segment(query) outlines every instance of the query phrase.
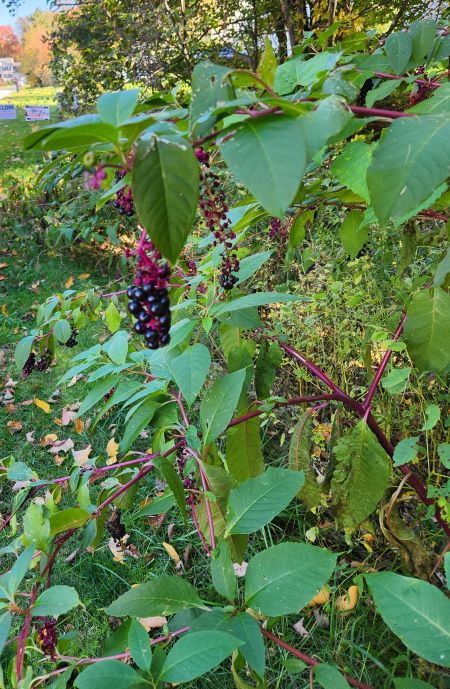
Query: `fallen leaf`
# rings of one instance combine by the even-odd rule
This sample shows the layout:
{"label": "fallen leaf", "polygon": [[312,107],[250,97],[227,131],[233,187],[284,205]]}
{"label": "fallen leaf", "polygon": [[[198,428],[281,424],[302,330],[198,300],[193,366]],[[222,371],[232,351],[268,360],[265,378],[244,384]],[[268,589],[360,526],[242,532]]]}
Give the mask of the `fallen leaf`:
{"label": "fallen leaf", "polygon": [[74,425],[76,433],[80,434],[83,432],[84,428],[84,423],[82,419],[78,418],[76,419],[75,420]]}
{"label": "fallen leaf", "polygon": [[35,441],[34,435],[34,431],[32,432],[27,432],[26,434],[26,438],[27,442],[32,443],[36,442]]}
{"label": "fallen leaf", "polygon": [[248,565],[248,563],[244,561],[240,564],[236,563],[233,563],[234,572],[237,577],[243,577],[245,576]]}
{"label": "fallen leaf", "polygon": [[11,434],[14,434],[22,430],[24,424],[20,421],[10,421],[6,424]]}
{"label": "fallen leaf", "polygon": [[66,289],[70,289],[72,286],[74,282],[74,280],[73,276],[69,276],[65,284]]}
{"label": "fallen leaf", "polygon": [[3,401],[8,402],[14,399],[14,391],[8,388],[5,388],[2,395],[3,399]]}
{"label": "fallen leaf", "polygon": [[41,438],[39,442],[41,446],[53,445],[57,440],[57,435],[52,433],[46,435]]}
{"label": "fallen leaf", "polygon": [[90,276],[90,274],[88,273],[84,273],[82,274],[81,274],[77,277],[81,280],[85,280],[89,278]]}
{"label": "fallen leaf", "polygon": [[167,532],[168,539],[169,541],[173,540],[174,532],[175,528],[175,524],[174,523],[170,523],[168,527]]}
{"label": "fallen leaf", "polygon": [[34,402],[34,400],[30,399],[32,400],[26,400],[21,402],[20,404],[23,406],[29,406],[33,404]]}
{"label": "fallen leaf", "polygon": [[296,622],[293,626],[294,631],[299,635],[303,637],[305,637],[309,636],[309,632],[308,631],[304,626],[304,618],[302,618]]}
{"label": "fallen leaf", "polygon": [[114,464],[117,460],[117,456],[119,445],[112,437],[107,444],[106,450],[108,458],[105,464],[110,465]]}
{"label": "fallen leaf", "polygon": [[6,317],[10,314],[9,313],[6,304],[2,304],[0,308],[1,313]]}
{"label": "fallen leaf", "polygon": [[1,262],[0,265],[0,269],[6,268],[8,267],[8,263],[4,262]]}
{"label": "fallen leaf", "polygon": [[54,460],[55,464],[60,465],[65,461],[66,457],[58,454],[54,456]]}
{"label": "fallen leaf", "polygon": [[71,438],[67,438],[69,439],[58,441],[53,443],[51,448],[50,448],[49,452],[56,455],[62,452],[64,453],[69,451],[74,447],[74,443]]}
{"label": "fallen leaf", "polygon": [[90,444],[84,448],[80,450],[76,451],[72,449],[72,454],[74,458],[75,463],[79,466],[83,466],[87,461],[92,450],[92,446]]}
{"label": "fallen leaf", "polygon": [[64,427],[65,426],[69,425],[76,417],[76,412],[70,410],[66,408],[63,408],[61,416],[61,423]]}
{"label": "fallen leaf", "polygon": [[329,627],[329,619],[327,615],[323,612],[317,609],[316,608],[313,612],[317,626],[324,629]]}
{"label": "fallen leaf", "polygon": [[174,562],[176,564],[177,568],[181,565],[181,560],[179,555],[176,550],[171,544],[164,542],[162,544],[164,548],[169,556]]}
{"label": "fallen leaf", "polygon": [[3,274],[0,274],[0,281],[5,281],[3,280],[7,279],[7,276]]}
{"label": "fallen leaf", "polygon": [[356,606],[359,596],[359,590],[357,586],[354,585],[349,587],[347,594],[338,597],[335,602],[335,608],[341,612],[345,612],[353,610]]}
{"label": "fallen leaf", "polygon": [[193,549],[193,547],[191,543],[189,543],[187,547],[185,549],[183,555],[183,559],[184,567],[187,568],[189,563],[190,556]]}
{"label": "fallen leaf", "polygon": [[307,605],[306,607],[314,607],[323,605],[328,602],[330,596],[330,592],[324,587],[313,598]]}
{"label": "fallen leaf", "polygon": [[13,412],[17,411],[18,408],[14,403],[10,402],[6,404],[6,407],[9,414],[13,413]]}
{"label": "fallen leaf", "polygon": [[143,625],[147,632],[151,630],[151,629],[160,628],[167,624],[167,620],[166,617],[158,616],[153,616],[155,617],[138,618],[140,623]]}
{"label": "fallen leaf", "polygon": [[50,405],[46,402],[37,398],[34,399],[34,404],[39,408],[45,412],[47,415],[50,411]]}
{"label": "fallen leaf", "polygon": [[144,520],[146,525],[148,525],[153,528],[156,529],[160,528],[164,522],[166,517],[166,513],[162,513],[157,515],[148,517]]}

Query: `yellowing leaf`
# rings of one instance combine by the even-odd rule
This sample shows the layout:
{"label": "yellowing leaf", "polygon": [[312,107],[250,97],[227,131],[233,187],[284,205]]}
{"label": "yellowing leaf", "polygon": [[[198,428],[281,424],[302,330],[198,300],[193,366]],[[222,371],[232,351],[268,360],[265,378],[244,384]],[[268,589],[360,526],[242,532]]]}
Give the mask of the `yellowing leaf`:
{"label": "yellowing leaf", "polygon": [[51,433],[42,437],[39,441],[41,445],[45,446],[49,445],[53,445],[53,443],[57,441],[57,435],[53,433]]}
{"label": "yellowing leaf", "polygon": [[353,585],[354,586],[350,586],[346,595],[340,596],[336,599],[335,606],[338,611],[345,612],[349,611],[354,609],[357,603],[359,596],[359,591],[357,586]]}
{"label": "yellowing leaf", "polygon": [[83,449],[76,451],[72,449],[72,454],[74,458],[75,463],[79,466],[83,466],[87,461],[91,452],[92,448],[89,444]]}
{"label": "yellowing leaf", "polygon": [[74,421],[75,431],[79,434],[81,434],[83,432],[84,428],[84,423],[82,419],[78,418]]}
{"label": "yellowing leaf", "polygon": [[110,465],[114,464],[117,460],[117,456],[119,445],[114,438],[111,438],[108,443],[106,447],[108,458],[106,464]]}
{"label": "yellowing leaf", "polygon": [[37,398],[34,399],[34,404],[39,408],[45,412],[47,415],[50,411],[50,405],[46,402]]}
{"label": "yellowing leaf", "polygon": [[175,549],[171,544],[164,542],[162,544],[169,556],[175,563],[177,566],[181,564],[181,561],[180,557]]}
{"label": "yellowing leaf", "polygon": [[9,313],[6,304],[2,304],[0,308],[2,314],[6,317],[10,314]]}
{"label": "yellowing leaf", "polygon": [[81,274],[77,277],[81,280],[85,280],[89,278],[90,276],[90,274],[88,273],[84,273],[82,274]]}
{"label": "yellowing leaf", "polygon": [[164,626],[167,622],[166,617],[160,616],[154,616],[156,617],[139,618],[139,622],[143,625],[147,632],[154,628],[159,628]]}
{"label": "yellowing leaf", "polygon": [[74,282],[74,280],[73,276],[70,276],[67,280],[65,284],[66,288],[69,289],[71,288]]}
{"label": "yellowing leaf", "polygon": [[324,587],[319,592],[308,604],[306,607],[313,607],[320,606],[325,604],[329,601],[330,597],[330,593],[328,589]]}
{"label": "yellowing leaf", "polygon": [[20,431],[23,427],[23,423],[20,421],[7,421],[7,426],[11,434],[14,434]]}

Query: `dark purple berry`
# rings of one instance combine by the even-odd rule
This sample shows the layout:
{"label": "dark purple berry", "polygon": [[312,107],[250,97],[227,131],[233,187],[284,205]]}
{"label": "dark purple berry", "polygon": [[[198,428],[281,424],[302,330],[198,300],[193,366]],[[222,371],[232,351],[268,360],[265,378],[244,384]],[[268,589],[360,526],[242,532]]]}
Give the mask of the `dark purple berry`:
{"label": "dark purple berry", "polygon": [[128,309],[130,313],[135,315],[139,313],[141,310],[141,305],[138,301],[132,300],[130,300],[128,305]]}
{"label": "dark purple berry", "polygon": [[162,333],[160,336],[159,340],[161,345],[164,346],[169,344],[170,342],[170,337],[169,333]]}
{"label": "dark purple berry", "polygon": [[134,299],[138,301],[142,301],[145,295],[144,296],[144,292],[140,287],[136,287],[134,291]]}
{"label": "dark purple berry", "polygon": [[136,321],[133,327],[136,333],[140,334],[144,334],[146,331],[146,329],[145,324],[139,321]]}
{"label": "dark purple berry", "polygon": [[139,312],[137,316],[138,320],[143,324],[147,323],[149,322],[151,318],[149,314],[144,310],[143,310]]}

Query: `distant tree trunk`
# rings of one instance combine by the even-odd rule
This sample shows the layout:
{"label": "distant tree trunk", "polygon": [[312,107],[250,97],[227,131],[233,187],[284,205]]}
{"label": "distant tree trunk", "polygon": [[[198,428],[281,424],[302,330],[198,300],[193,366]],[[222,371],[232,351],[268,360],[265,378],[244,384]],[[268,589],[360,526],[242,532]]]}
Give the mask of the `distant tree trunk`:
{"label": "distant tree trunk", "polygon": [[279,57],[286,57],[287,53],[287,39],[285,25],[283,16],[281,13],[277,12],[274,18],[275,25],[274,29],[277,37],[278,45],[278,53]]}
{"label": "distant tree trunk", "polygon": [[290,12],[290,6],[289,0],[280,0],[280,3],[286,29],[289,39],[291,51],[295,45],[296,41],[295,33]]}

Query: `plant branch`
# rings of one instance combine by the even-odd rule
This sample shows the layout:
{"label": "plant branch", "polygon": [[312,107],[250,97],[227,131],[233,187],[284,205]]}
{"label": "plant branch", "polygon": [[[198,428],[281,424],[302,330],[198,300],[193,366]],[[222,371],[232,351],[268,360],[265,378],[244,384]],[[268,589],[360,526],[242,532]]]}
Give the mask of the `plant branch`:
{"label": "plant branch", "polygon": [[[365,399],[362,406],[369,411],[371,403],[381,379],[392,354],[392,349],[387,349],[377,370],[368,391]],[[392,340],[397,341],[402,333],[407,318],[406,313],[402,318],[393,336]]]}

